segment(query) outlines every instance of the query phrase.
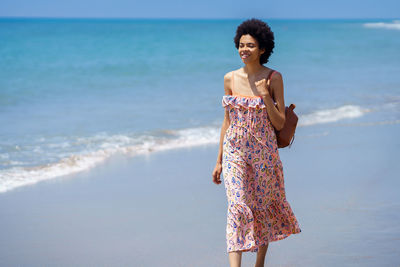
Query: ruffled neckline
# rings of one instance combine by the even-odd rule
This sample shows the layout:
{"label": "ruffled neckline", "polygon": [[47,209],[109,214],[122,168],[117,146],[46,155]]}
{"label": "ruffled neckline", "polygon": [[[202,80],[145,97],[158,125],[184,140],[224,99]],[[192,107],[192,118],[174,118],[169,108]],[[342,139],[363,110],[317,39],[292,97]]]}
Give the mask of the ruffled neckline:
{"label": "ruffled neckline", "polygon": [[254,96],[234,95],[223,95],[222,100],[222,106],[224,107],[230,105],[231,105],[235,107],[243,107],[247,108],[252,107],[250,108],[255,108],[257,107],[262,108],[266,107],[262,97],[260,96]]}

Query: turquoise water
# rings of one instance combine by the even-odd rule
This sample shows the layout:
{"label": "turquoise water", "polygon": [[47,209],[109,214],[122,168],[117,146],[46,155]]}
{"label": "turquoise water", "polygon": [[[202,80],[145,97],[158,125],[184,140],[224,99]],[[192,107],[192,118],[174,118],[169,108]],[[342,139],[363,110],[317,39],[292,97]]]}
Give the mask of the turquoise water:
{"label": "turquoise water", "polygon": [[[224,93],[223,78],[225,73],[243,66],[233,42],[235,31],[241,20],[117,20],[95,19],[0,19],[0,193],[16,187],[91,168],[117,153],[135,155],[165,149],[218,143],[223,114],[221,99]],[[300,127],[309,127],[328,122],[334,127],[339,123],[355,124],[362,123],[400,123],[400,52],[400,22],[390,20],[266,20],[275,33],[275,49],[267,66],[281,72],[284,78],[285,104],[295,103]]]}

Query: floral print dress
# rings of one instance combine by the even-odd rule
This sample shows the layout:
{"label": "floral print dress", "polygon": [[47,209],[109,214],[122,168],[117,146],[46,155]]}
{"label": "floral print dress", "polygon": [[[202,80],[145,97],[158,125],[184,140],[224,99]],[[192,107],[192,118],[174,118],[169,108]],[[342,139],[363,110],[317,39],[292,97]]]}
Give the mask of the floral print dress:
{"label": "floral print dress", "polygon": [[262,96],[224,95],[222,101],[222,106],[229,110],[230,125],[224,136],[222,170],[228,203],[226,232],[227,252],[238,251],[246,251],[257,252],[259,247],[273,241],[281,240],[292,234],[301,233],[298,222],[286,198],[284,183],[283,167],[279,155],[276,136],[273,126],[270,120]]}

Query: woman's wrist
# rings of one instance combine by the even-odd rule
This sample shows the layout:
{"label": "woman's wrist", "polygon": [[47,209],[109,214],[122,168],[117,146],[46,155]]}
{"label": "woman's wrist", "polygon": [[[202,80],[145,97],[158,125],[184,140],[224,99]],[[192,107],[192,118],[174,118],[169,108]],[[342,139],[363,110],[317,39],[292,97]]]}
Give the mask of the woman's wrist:
{"label": "woman's wrist", "polygon": [[265,94],[261,95],[263,99],[264,100],[269,99],[273,100],[270,94],[268,93],[269,94]]}

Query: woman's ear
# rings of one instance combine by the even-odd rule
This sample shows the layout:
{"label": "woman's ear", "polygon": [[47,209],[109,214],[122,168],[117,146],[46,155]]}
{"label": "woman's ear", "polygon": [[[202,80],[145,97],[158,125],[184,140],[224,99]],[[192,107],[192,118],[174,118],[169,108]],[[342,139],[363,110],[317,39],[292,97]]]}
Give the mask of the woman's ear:
{"label": "woman's ear", "polygon": [[260,49],[260,55],[264,53],[265,51],[265,49]]}

